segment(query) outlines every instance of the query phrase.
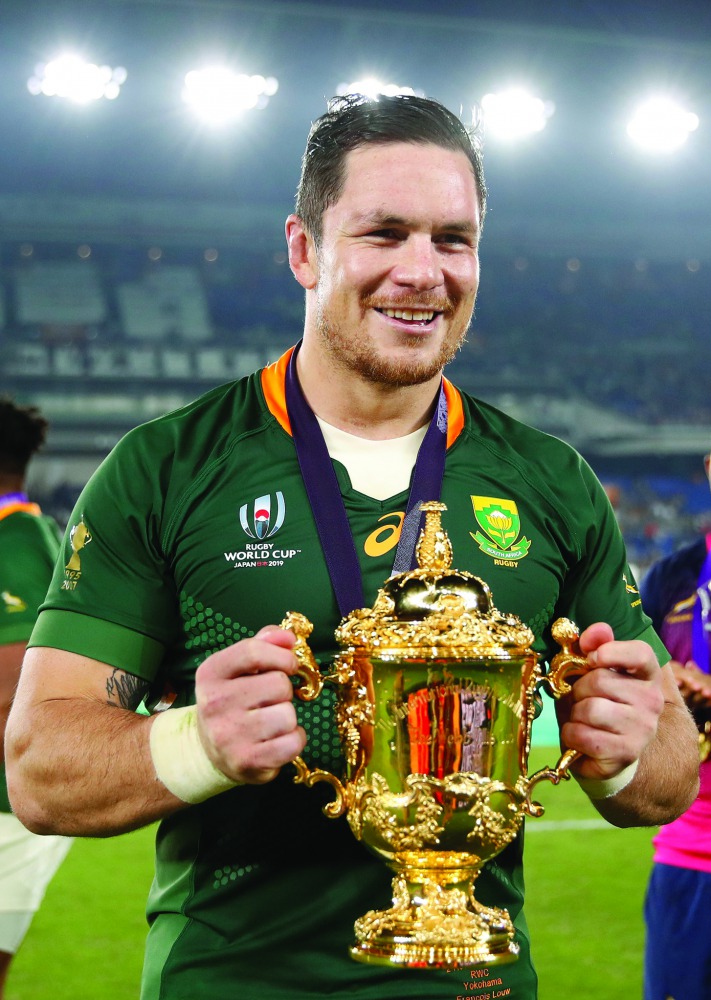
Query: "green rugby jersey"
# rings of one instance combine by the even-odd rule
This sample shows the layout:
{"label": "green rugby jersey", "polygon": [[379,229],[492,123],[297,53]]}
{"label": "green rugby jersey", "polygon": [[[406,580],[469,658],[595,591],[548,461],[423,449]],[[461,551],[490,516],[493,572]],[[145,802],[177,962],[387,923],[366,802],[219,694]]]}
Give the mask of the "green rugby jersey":
{"label": "green rugby jersey", "polygon": [[[73,514],[52,585],[31,642],[67,649],[125,669],[151,682],[153,703],[170,687],[177,692],[176,706],[194,701],[194,673],[206,656],[297,610],[316,624],[310,641],[319,661],[326,665],[334,652],[333,632],[340,618],[295,453],[284,402],[286,357],[240,382],[216,388],[188,406],[135,429],[122,440],[87,485]],[[320,809],[331,794],[322,785],[312,790],[292,784],[292,768],[286,767],[270,785],[237,788],[169,817],[158,827],[155,877],[148,903],[149,930],[142,1000],[277,1000],[346,994],[354,1000],[455,1000],[472,981],[469,972],[394,971],[356,963],[347,956],[354,920],[368,909],[390,905],[391,872],[353,837],[345,819],[328,820]],[[581,625],[607,620],[621,639],[645,637],[664,654],[642,611],[613,513],[592,471],[572,448],[464,395],[448,383],[449,435],[442,499],[448,508],[442,519],[453,545],[455,565],[487,580],[499,610],[517,614],[532,627],[540,653],[548,654],[550,621],[564,613]],[[353,490],[344,467],[334,463],[363,572],[365,602],[370,605],[390,572],[407,497],[404,493],[381,503]],[[507,907],[516,924],[521,955],[517,963],[489,970],[502,996],[531,1000],[537,994],[523,910],[522,835],[478,877],[478,901]],[[315,703],[296,703],[308,735],[307,764],[341,772],[342,760],[333,718],[333,695],[327,689]]]}
{"label": "green rugby jersey", "polygon": [[[29,640],[41,604],[44,600],[60,545],[60,532],[54,520],[42,514],[38,505],[24,501],[0,506],[0,646]],[[5,776],[5,767],[3,762],[0,766],[0,812],[10,812]]]}

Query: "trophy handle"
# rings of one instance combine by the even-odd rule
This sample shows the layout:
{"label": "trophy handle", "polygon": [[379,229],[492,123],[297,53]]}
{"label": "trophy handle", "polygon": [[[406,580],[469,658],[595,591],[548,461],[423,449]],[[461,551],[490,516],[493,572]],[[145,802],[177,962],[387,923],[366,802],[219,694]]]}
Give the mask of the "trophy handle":
{"label": "trophy handle", "polygon": [[587,658],[575,652],[573,648],[579,639],[579,630],[576,624],[567,618],[559,618],[553,623],[551,631],[553,639],[563,648],[552,659],[550,669],[543,679],[548,684],[554,697],[558,697],[571,692],[571,686],[567,681],[568,676],[581,675],[595,668],[588,662]]}
{"label": "trophy handle", "polygon": [[296,640],[293,650],[299,665],[295,675],[303,681],[302,685],[296,687],[295,694],[301,701],[308,701],[315,700],[321,693],[324,681],[307,640],[313,629],[313,624],[302,614],[290,611],[286,614],[279,627],[292,632],[295,636]]}
{"label": "trophy handle", "polygon": [[[575,651],[574,647],[579,638],[579,629],[575,623],[565,618],[559,618],[553,623],[551,631],[554,639],[562,648],[552,659],[549,671],[541,679],[541,683],[547,683],[554,698],[559,698],[572,690],[568,677],[581,675],[595,668],[586,658]],[[569,766],[584,755],[579,751],[565,749],[555,766],[541,769],[525,780],[526,796],[524,808],[528,815],[539,816],[543,814],[544,808],[540,803],[532,801],[531,793],[536,784],[543,780],[548,780],[556,786],[562,780],[570,780]]]}
{"label": "trophy handle", "polygon": [[[297,637],[293,650],[299,665],[295,675],[304,682],[294,689],[296,697],[303,701],[313,701],[321,694],[325,679],[321,674],[307,640],[313,629],[313,625],[303,614],[289,611],[280,624],[281,628],[292,632]],[[311,787],[318,782],[325,781],[334,789],[336,798],[322,807],[324,814],[330,818],[337,818],[345,813],[348,807],[346,788],[336,776],[325,770],[318,768],[311,770],[301,757],[297,756],[292,762],[297,772],[293,779],[294,783],[301,784]]]}

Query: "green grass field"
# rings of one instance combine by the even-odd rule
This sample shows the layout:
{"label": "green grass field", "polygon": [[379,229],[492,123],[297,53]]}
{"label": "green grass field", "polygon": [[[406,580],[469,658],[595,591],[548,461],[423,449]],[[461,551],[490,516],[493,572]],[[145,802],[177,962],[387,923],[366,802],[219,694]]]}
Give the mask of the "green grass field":
{"label": "green grass field", "polygon": [[[528,914],[540,984],[539,1000],[607,1000],[611,997],[640,997],[643,938],[642,902],[651,862],[651,830],[617,830],[603,824],[573,780],[556,787],[540,784],[538,798],[546,807],[545,817],[528,820],[526,838]],[[48,890],[45,901],[12,968],[6,1000],[137,1000],[145,928],[144,905],[152,874],[153,828],[108,840],[76,842]],[[531,770],[556,762],[555,748],[536,746],[531,754]]]}

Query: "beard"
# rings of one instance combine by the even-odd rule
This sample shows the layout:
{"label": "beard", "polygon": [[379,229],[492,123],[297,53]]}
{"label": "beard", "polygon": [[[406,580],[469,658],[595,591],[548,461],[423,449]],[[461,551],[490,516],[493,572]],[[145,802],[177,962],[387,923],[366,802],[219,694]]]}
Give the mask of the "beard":
{"label": "beard", "polygon": [[[371,383],[394,388],[419,385],[430,381],[440,374],[445,365],[452,361],[465,342],[472,316],[454,323],[450,326],[436,354],[422,358],[418,356],[422,351],[423,342],[422,335],[401,335],[399,357],[391,357],[372,340],[361,340],[353,336],[353,329],[347,329],[332,317],[327,315],[319,299],[317,310],[317,328],[322,343],[335,363]],[[408,308],[407,304],[401,304],[400,308]]]}

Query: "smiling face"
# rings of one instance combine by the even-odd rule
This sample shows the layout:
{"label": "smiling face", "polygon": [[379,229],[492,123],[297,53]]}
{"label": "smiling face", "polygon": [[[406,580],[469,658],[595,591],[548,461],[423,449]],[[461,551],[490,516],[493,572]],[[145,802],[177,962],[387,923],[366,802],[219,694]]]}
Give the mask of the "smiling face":
{"label": "smiling face", "polygon": [[312,337],[331,362],[371,382],[392,386],[417,385],[435,378],[461,346],[471,319],[479,281],[478,242],[480,223],[479,201],[472,167],[464,154],[431,144],[397,143],[365,145],[347,155],[345,182],[339,200],[324,211],[322,235],[318,248],[310,244],[308,279],[294,271],[307,290],[307,316],[305,337]]}

